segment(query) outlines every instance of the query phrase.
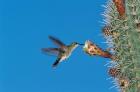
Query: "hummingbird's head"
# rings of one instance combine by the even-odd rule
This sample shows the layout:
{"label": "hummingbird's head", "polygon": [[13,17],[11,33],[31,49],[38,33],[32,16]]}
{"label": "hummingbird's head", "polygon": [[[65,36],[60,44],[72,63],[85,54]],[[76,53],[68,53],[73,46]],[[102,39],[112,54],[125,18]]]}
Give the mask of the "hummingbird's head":
{"label": "hummingbird's head", "polygon": [[83,45],[85,44],[81,44],[77,42],[73,42],[72,45],[74,46]]}

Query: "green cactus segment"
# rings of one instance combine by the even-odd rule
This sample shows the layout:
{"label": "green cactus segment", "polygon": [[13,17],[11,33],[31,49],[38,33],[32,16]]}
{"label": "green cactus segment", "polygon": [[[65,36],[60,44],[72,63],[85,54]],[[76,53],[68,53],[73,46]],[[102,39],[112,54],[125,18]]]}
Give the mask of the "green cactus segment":
{"label": "green cactus segment", "polygon": [[[119,18],[119,14],[114,3],[113,4],[112,0],[109,0],[106,6],[104,7],[106,7],[105,11],[103,15],[105,16],[105,26],[109,26],[111,27],[109,31],[111,32],[115,32],[119,33],[119,36],[117,37],[113,34],[110,36],[105,36],[106,39],[109,44],[109,48],[115,48],[113,52],[114,55],[118,57],[118,59],[116,60],[114,60],[115,65],[113,64],[114,66],[111,67],[115,67],[120,69],[120,71],[119,76],[118,76],[115,78],[119,80],[123,79],[128,81],[123,83],[125,84],[123,85],[122,86],[119,82],[118,85],[119,85],[122,92],[140,92],[140,0],[125,0],[125,3],[126,15],[125,19],[121,19]],[[109,42],[110,41],[112,42]]]}
{"label": "green cactus segment", "polygon": [[[126,0],[126,9],[128,18],[130,22],[129,21],[130,25],[131,26],[132,26],[137,29],[137,24],[139,24],[140,22],[140,0]],[[139,32],[140,32],[140,28],[139,30],[135,30]]]}

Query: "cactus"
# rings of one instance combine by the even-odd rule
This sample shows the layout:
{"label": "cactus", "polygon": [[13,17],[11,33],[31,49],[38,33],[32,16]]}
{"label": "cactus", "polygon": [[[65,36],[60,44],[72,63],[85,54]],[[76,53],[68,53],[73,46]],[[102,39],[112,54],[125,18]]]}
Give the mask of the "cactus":
{"label": "cactus", "polygon": [[105,25],[102,29],[102,31],[107,42],[110,53],[111,53],[118,58],[112,60],[110,63],[111,67],[108,72],[109,73],[111,77],[113,77],[115,81],[116,81],[121,92],[140,92],[140,0],[109,0],[105,6],[105,11],[103,14],[105,18],[104,21],[105,21]]}

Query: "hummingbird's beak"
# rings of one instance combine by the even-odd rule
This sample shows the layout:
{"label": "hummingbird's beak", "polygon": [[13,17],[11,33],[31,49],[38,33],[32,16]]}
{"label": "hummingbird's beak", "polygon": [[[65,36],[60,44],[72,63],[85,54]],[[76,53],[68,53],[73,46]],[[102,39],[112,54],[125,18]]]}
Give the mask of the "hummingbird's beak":
{"label": "hummingbird's beak", "polygon": [[85,44],[78,43],[78,44],[83,46]]}

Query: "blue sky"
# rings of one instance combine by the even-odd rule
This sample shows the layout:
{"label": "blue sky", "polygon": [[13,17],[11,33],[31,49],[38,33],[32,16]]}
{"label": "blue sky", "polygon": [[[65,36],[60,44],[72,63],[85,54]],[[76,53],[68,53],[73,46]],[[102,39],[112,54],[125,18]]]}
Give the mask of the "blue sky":
{"label": "blue sky", "polygon": [[98,57],[91,57],[86,54],[82,51],[82,47],[77,48],[66,62],[61,63],[54,71],[51,66],[53,62],[54,62],[56,58],[51,56],[47,56],[41,53],[40,49],[43,47],[55,47],[53,43],[48,39],[48,35],[54,36],[60,39],[67,44],[70,44],[73,40],[78,42],[83,43],[87,40],[92,40],[103,48],[105,49],[108,46],[104,43],[105,39],[101,35],[101,30],[103,18],[101,15],[104,9],[101,5],[105,4],[106,0],[45,0],[1,0],[0,3],[0,64],[0,92],[117,92],[117,88],[109,89],[109,88],[114,85],[110,82],[113,80],[105,80],[110,77],[107,73],[108,68],[104,66],[109,59]]}

